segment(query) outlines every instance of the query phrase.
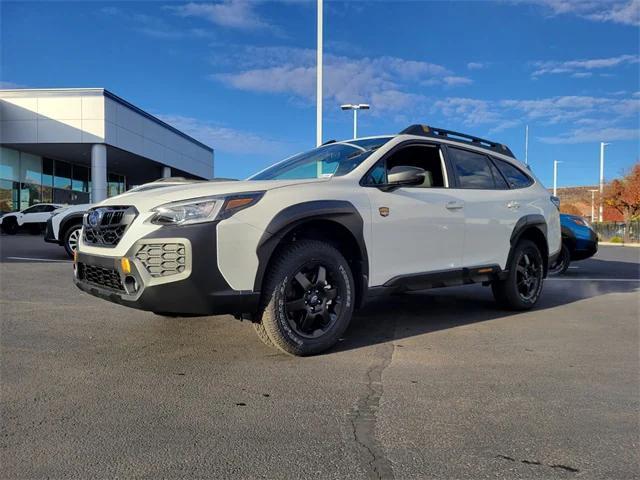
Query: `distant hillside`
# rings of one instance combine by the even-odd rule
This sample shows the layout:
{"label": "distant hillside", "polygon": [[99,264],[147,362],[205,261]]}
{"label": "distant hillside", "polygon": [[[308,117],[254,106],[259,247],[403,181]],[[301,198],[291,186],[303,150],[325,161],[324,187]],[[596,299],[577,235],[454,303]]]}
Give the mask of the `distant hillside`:
{"label": "distant hillside", "polygon": [[[592,186],[564,187],[557,189],[557,194],[561,201],[561,212],[579,215],[591,219],[591,200],[592,196],[590,190],[599,189],[597,184]],[[604,221],[621,221],[622,217],[617,211],[605,206],[603,218]],[[598,207],[599,195],[596,191],[595,198],[595,216],[598,217]]]}

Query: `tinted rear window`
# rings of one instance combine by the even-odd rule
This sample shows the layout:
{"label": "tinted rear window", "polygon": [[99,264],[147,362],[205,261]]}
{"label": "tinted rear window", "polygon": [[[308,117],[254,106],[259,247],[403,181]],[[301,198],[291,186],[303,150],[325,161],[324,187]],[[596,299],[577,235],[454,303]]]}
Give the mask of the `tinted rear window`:
{"label": "tinted rear window", "polygon": [[486,156],[465,150],[449,147],[448,149],[456,174],[458,181],[458,187],[468,189],[497,189],[493,174],[491,165],[489,160]]}
{"label": "tinted rear window", "polygon": [[502,160],[496,159],[496,163],[506,179],[510,187],[515,189],[518,188],[524,188],[530,186],[533,182],[533,180],[521,170],[510,163]]}

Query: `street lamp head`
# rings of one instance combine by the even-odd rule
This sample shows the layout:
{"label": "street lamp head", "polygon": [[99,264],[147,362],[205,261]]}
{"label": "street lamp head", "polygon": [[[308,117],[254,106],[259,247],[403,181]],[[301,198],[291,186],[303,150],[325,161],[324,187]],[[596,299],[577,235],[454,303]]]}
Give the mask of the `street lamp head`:
{"label": "street lamp head", "polygon": [[343,110],[358,110],[363,109],[361,110],[366,110],[370,109],[370,105],[368,104],[344,104],[339,107]]}

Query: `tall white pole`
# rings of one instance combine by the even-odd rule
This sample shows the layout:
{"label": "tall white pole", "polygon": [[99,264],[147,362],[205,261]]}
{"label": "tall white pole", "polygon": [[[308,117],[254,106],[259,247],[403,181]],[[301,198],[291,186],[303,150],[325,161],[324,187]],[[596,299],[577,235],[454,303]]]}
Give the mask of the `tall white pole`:
{"label": "tall white pole", "polygon": [[592,189],[590,190],[591,194],[591,222],[594,222],[595,220],[595,192],[599,191],[598,190]]}
{"label": "tall white pole", "polygon": [[554,160],[553,167],[553,195],[557,197],[557,166],[559,162],[560,161]]}
{"label": "tall white pole", "polygon": [[357,109],[354,109],[353,112],[354,117],[353,118],[353,138],[356,139],[357,137]]}
{"label": "tall white pole", "polygon": [[529,133],[529,129],[528,125],[526,125],[525,132],[525,164],[529,165],[528,164],[528,147]]}
{"label": "tall white pole", "polygon": [[600,142],[600,167],[599,190],[600,195],[599,200],[599,222],[603,222],[603,201],[604,179],[604,153],[605,147],[609,143]]}
{"label": "tall white pole", "polygon": [[323,142],[322,141],[323,93],[323,22],[323,0],[317,0],[317,91],[316,95],[317,103],[316,130],[316,146],[320,146]]}

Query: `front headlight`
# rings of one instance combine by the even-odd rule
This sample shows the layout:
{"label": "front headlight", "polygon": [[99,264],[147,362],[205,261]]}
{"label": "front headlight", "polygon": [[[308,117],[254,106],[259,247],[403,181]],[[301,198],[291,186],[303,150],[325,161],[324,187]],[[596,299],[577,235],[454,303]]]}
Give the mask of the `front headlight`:
{"label": "front headlight", "polygon": [[151,223],[159,225],[187,225],[214,221],[220,219],[229,217],[238,211],[253,205],[259,201],[265,192],[251,192],[247,193],[222,196],[217,196],[197,198],[184,201],[167,203],[151,210],[155,213],[149,220]]}
{"label": "front headlight", "polygon": [[592,228],[589,222],[588,222],[584,219],[580,217],[571,217],[571,219],[575,224],[586,227],[591,228]]}

